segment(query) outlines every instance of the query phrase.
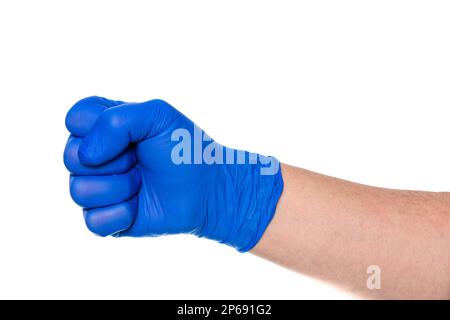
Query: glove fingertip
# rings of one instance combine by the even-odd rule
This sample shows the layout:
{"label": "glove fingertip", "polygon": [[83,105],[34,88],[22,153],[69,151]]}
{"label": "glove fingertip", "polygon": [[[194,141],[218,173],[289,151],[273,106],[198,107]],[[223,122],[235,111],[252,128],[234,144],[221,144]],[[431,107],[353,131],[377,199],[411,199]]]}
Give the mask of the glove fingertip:
{"label": "glove fingertip", "polygon": [[111,235],[117,234],[129,228],[136,216],[136,196],[126,202],[107,207],[103,207],[92,209],[85,209],[83,213],[87,228],[93,233],[99,236],[104,237]]}

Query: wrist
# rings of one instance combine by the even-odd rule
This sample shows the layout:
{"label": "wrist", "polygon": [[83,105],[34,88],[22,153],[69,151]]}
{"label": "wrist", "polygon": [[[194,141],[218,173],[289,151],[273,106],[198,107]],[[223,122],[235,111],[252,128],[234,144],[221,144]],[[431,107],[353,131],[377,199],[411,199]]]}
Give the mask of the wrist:
{"label": "wrist", "polygon": [[205,216],[203,225],[197,235],[201,237],[205,237],[231,246],[242,252],[248,251],[254,247],[260,239],[274,216],[277,204],[283,189],[283,182],[281,170],[278,159],[245,152],[245,161],[229,164],[215,164],[216,169],[213,175],[209,177],[211,181],[205,207]]}

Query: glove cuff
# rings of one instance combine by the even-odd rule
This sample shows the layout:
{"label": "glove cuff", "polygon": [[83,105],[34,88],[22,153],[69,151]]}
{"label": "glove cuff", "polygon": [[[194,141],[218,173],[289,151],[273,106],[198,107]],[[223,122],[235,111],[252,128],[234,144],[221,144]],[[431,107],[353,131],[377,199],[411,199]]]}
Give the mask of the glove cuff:
{"label": "glove cuff", "polygon": [[220,165],[219,176],[213,180],[222,182],[222,184],[213,188],[215,194],[209,199],[214,199],[207,207],[205,223],[197,234],[201,237],[206,237],[234,247],[240,252],[246,252],[252,249],[259,241],[274,216],[277,204],[283,189],[283,182],[280,164],[276,158],[247,153],[249,158],[258,159],[256,163],[248,164]]}

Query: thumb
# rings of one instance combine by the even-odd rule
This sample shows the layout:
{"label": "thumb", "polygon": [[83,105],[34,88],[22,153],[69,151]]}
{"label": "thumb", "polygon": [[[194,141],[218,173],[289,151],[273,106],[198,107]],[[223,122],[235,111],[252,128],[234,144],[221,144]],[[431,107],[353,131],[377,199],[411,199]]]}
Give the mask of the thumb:
{"label": "thumb", "polygon": [[[132,143],[136,143],[157,134],[167,127],[175,119],[177,112],[172,106],[161,100],[151,100],[144,103],[127,103],[104,110],[90,132],[85,136],[80,145],[78,153],[81,162],[86,165],[97,166],[112,160],[119,155]],[[155,124],[157,118],[158,125]]]}
{"label": "thumb", "polygon": [[124,103],[125,102],[110,100],[102,97],[96,96],[92,96],[80,100],[71,107],[66,116],[65,121],[66,126],[70,133],[74,136],[78,137],[82,137],[86,135],[92,128],[100,115],[105,109]]}

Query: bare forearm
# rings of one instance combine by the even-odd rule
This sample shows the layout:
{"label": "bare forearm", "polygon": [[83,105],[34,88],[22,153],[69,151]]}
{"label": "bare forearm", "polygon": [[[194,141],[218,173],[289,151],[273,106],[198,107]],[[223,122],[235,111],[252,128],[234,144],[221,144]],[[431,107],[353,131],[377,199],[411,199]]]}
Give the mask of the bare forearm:
{"label": "bare forearm", "polygon": [[[331,282],[352,292],[375,298],[450,298],[450,193],[438,193],[394,190],[371,187],[321,175],[283,164],[282,169],[285,187],[279,202],[275,216],[258,245],[251,251],[255,254],[305,274]],[[379,267],[381,274],[381,289],[369,290],[367,286],[367,270],[369,266]]]}

